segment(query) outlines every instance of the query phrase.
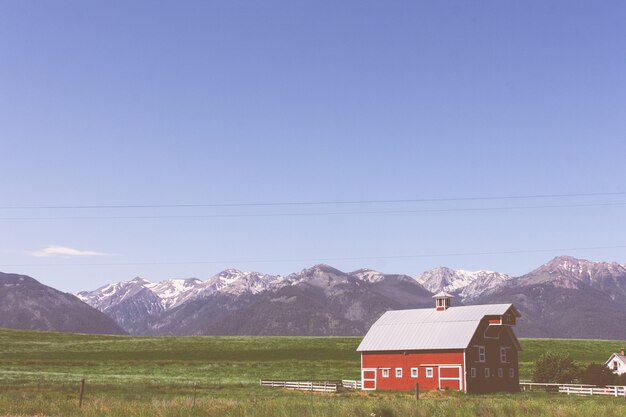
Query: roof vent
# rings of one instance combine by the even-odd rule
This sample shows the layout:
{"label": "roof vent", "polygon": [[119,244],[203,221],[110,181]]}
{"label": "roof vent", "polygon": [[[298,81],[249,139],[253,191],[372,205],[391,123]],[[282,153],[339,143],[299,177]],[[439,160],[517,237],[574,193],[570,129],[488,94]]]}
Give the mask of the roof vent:
{"label": "roof vent", "polygon": [[433,296],[434,299],[435,297],[436,303],[436,310],[439,311],[444,311],[448,308],[450,307],[453,296],[443,291],[441,291]]}

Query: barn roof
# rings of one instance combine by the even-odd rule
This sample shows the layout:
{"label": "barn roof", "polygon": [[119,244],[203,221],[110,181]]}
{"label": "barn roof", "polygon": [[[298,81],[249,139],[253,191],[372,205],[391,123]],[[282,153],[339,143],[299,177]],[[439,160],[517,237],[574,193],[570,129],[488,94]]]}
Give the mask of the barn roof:
{"label": "barn roof", "polygon": [[493,315],[502,315],[509,311],[518,316],[520,315],[512,304],[492,304],[490,305],[480,305],[451,307],[444,311],[438,311],[434,308],[403,310],[389,311],[383,314],[372,326],[358,347],[357,351],[387,351],[410,350],[451,349],[463,349],[467,348],[482,319],[486,316]]}

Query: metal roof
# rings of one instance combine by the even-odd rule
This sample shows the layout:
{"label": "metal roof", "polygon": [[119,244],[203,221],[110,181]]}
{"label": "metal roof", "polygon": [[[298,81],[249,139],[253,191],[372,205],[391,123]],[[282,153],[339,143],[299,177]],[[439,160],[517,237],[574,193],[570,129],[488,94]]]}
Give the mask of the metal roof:
{"label": "metal roof", "polygon": [[372,326],[358,347],[357,351],[421,350],[434,349],[463,349],[467,348],[481,320],[487,315],[502,315],[512,308],[512,313],[519,317],[519,314],[512,304],[493,304],[491,305],[482,305],[451,307],[443,311],[438,311],[434,308],[390,311],[383,314]]}
{"label": "metal roof", "polygon": [[432,298],[454,298],[454,296],[450,294],[445,292],[446,291],[442,291],[432,296]]}

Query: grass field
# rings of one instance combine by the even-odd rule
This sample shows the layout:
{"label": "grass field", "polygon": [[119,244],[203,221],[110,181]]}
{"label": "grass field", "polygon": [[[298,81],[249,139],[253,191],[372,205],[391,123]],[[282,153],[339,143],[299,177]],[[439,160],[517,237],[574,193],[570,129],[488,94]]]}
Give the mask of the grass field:
{"label": "grass field", "polygon": [[[259,378],[312,380],[359,379],[359,356],[356,351],[360,338],[348,337],[126,337],[0,330],[0,415],[105,416],[253,415],[257,416],[294,415],[337,416],[403,416],[442,415],[521,416],[550,415],[561,416],[594,414],[609,415],[626,415],[626,400],[611,398],[580,398],[543,394],[526,394],[475,396],[452,393],[424,393],[418,407],[410,395],[405,393],[374,393],[310,394],[258,387]],[[581,363],[602,362],[621,346],[621,342],[547,339],[522,339],[521,378],[529,378],[533,361],[545,350],[567,351]],[[77,405],[78,387],[81,378],[87,379],[85,404],[80,410]]]}

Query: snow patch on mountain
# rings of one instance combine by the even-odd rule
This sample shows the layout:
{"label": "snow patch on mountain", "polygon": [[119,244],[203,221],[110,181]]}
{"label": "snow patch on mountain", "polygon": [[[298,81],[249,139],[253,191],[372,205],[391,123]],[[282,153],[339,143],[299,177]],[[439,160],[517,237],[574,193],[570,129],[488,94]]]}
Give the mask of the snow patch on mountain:
{"label": "snow patch on mountain", "polygon": [[473,271],[459,270],[443,267],[441,267],[425,272],[420,276],[415,279],[431,292],[436,293],[443,291],[456,295],[463,301],[470,301],[497,288],[507,281],[511,279],[509,275],[497,272],[486,270]]}

